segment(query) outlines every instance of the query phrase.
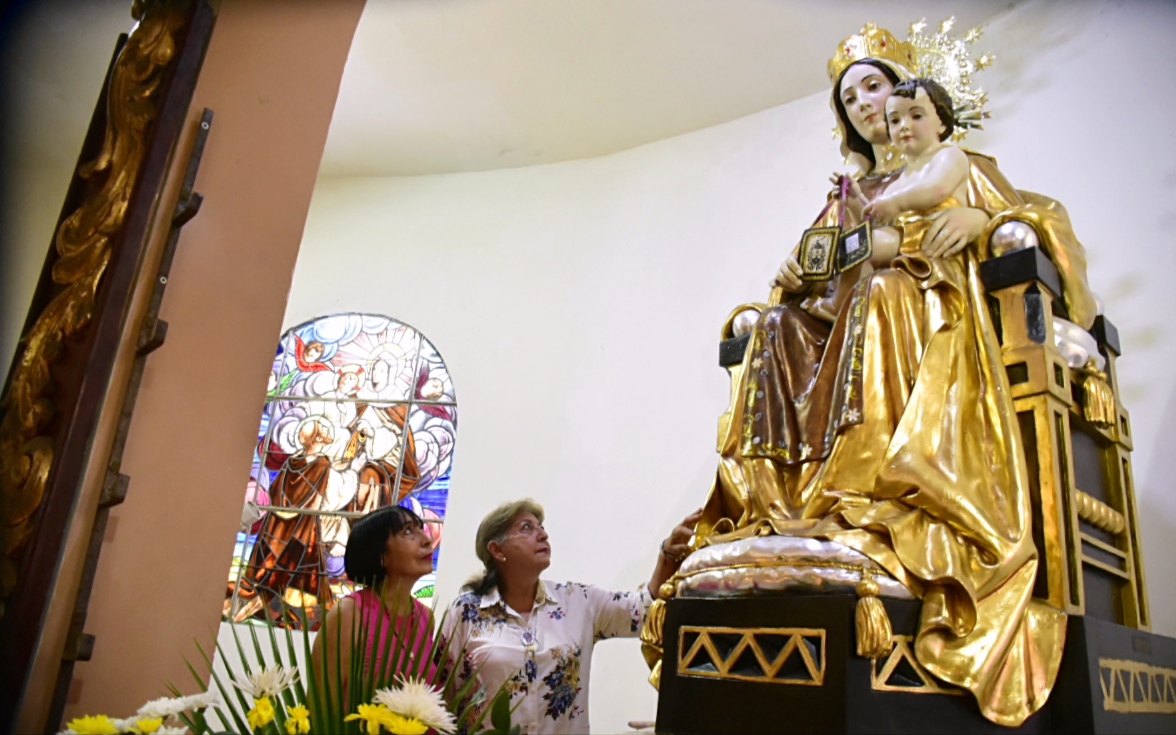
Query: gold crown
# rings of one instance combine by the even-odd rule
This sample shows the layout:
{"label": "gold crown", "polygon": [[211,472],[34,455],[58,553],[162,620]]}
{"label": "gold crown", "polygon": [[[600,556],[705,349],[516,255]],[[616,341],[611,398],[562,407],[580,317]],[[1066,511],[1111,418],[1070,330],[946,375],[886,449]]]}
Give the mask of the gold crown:
{"label": "gold crown", "polygon": [[909,78],[916,67],[918,59],[916,50],[911,44],[899,41],[887,30],[878,28],[873,22],[866,24],[858,34],[849,37],[842,41],[835,56],[828,63],[828,74],[832,83],[836,84],[842,73],[851,65],[865,59],[874,59],[885,63],[895,69],[901,78]]}

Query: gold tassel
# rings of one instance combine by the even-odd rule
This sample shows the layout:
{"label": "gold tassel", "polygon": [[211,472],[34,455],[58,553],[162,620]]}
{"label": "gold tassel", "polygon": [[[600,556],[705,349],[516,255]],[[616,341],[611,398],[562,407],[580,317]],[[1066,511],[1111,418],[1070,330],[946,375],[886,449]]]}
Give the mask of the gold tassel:
{"label": "gold tassel", "polygon": [[663,653],[663,641],[666,599],[658,599],[653,601],[640,632],[641,648],[642,654],[651,670],[649,681],[655,689],[659,689],[661,676]]}
{"label": "gold tassel", "polygon": [[885,608],[878,596],[880,589],[876,581],[864,569],[856,590],[859,597],[856,608],[857,654],[863,658],[878,659],[887,656],[892,649],[892,626]]}
{"label": "gold tassel", "polygon": [[642,642],[659,650],[663,647],[663,634],[665,615],[665,599],[658,599],[653,601],[640,632],[639,637]]}
{"label": "gold tassel", "polygon": [[1083,386],[1084,399],[1083,404],[1085,418],[1092,424],[1099,426],[1109,426],[1115,423],[1115,408],[1114,397],[1110,387],[1106,381],[1106,374],[1098,370],[1092,358],[1082,369],[1084,375]]}
{"label": "gold tassel", "polygon": [[649,683],[657,690],[660,690],[660,682],[663,662],[662,659],[658,659],[655,664],[648,678]]}

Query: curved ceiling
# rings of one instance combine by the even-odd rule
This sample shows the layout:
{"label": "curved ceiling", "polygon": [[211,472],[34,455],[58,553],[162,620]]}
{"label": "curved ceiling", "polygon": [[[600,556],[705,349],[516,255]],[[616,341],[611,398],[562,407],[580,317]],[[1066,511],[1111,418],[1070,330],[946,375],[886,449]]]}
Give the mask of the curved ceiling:
{"label": "curved ceiling", "polygon": [[[825,63],[839,41],[871,20],[903,37],[910,22],[926,17],[934,24],[946,17],[942,4],[933,0],[839,1],[787,0],[368,0],[348,58],[320,172],[324,176],[405,176],[516,167],[599,156],[726,122],[826,89]],[[955,5],[957,28],[966,30],[1017,4],[1010,0],[976,0]]]}

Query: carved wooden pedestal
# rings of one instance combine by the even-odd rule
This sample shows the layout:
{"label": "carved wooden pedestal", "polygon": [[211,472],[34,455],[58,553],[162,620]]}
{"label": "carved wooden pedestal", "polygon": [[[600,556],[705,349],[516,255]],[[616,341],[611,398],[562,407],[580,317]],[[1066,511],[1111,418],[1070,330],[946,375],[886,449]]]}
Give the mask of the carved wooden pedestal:
{"label": "carved wooden pedestal", "polygon": [[855,595],[765,595],[739,598],[677,598],[668,603],[656,732],[677,735],[700,733],[1071,733],[1176,732],[1176,640],[1081,616],[1071,616],[1061,673],[1048,705],[1017,729],[1000,727],[983,718],[971,694],[939,685],[916,663],[911,646],[918,620],[919,602],[887,600],[885,604],[893,625],[896,645],[889,657],[875,662],[855,656]]}

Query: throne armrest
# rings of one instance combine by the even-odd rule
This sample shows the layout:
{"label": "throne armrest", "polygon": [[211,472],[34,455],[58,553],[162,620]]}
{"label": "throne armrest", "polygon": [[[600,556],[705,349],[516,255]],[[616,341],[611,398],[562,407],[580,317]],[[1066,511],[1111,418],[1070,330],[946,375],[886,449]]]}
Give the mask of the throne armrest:
{"label": "throne armrest", "polygon": [[[1002,224],[993,231],[989,241],[989,251],[995,256],[981,265],[982,280],[989,291],[995,291],[1032,280],[1040,281],[1054,295],[1054,310],[1061,313],[1052,317],[1055,345],[1071,368],[1080,368],[1093,358],[1097,369],[1102,370],[1106,363],[1095,336],[1067,319],[1060,297],[1063,293],[1062,280],[1057,268],[1044,250],[1038,247],[1040,238],[1031,224],[1017,220],[1011,220]],[[1093,294],[1100,317],[1102,313],[1102,300]],[[1107,323],[1100,318],[1097,323]]]}

